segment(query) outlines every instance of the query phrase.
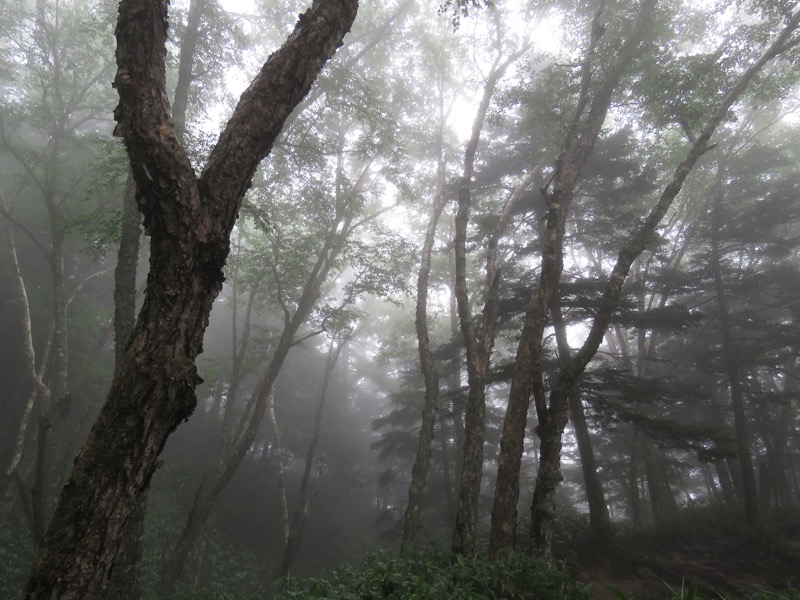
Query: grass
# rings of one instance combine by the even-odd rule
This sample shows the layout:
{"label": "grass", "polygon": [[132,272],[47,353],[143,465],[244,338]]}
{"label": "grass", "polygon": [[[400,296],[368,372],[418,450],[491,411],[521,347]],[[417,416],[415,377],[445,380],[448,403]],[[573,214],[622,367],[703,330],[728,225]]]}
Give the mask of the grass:
{"label": "grass", "polygon": [[549,568],[540,561],[521,554],[511,554],[502,561],[479,557],[469,559],[459,558],[452,563],[447,553],[411,556],[407,558],[393,558],[384,554],[372,555],[362,566],[338,568],[325,578],[293,580],[285,590],[276,597],[280,600],[322,598],[349,600],[375,599],[430,600],[454,599],[465,600],[532,600],[545,598],[555,600],[584,600],[588,598],[587,589],[563,570]]}

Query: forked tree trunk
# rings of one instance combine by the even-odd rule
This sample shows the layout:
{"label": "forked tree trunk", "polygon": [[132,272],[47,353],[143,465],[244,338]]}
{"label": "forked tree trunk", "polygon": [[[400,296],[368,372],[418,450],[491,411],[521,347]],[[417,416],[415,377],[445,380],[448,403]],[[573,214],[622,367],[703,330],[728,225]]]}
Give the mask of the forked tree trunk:
{"label": "forked tree trunk", "polygon": [[[642,254],[661,220],[680,191],[685,180],[699,158],[710,149],[709,140],[732,106],[756,74],[775,57],[798,45],[800,38],[793,36],[800,22],[800,10],[788,19],[784,28],[765,52],[742,75],[721,100],[661,195],[629,242],[621,249],[616,263],[607,281],[599,309],[584,343],[569,365],[560,369],[545,407],[540,373],[534,372],[534,389],[540,421],[539,428],[542,443],[539,468],[531,511],[531,548],[533,553],[547,558],[551,556],[553,527],[555,512],[555,490],[562,477],[560,471],[561,436],[567,421],[568,393],[597,351],[621,295],[622,287],[634,261]],[[595,94],[581,141],[565,161],[558,161],[554,178],[561,186],[555,185],[549,197],[552,214],[548,219],[541,279],[526,316],[520,348],[527,342],[532,347],[523,361],[527,372],[521,374],[528,378],[531,367],[537,366],[532,350],[541,345],[541,335],[526,337],[526,329],[535,328],[540,335],[544,325],[535,319],[542,319],[549,294],[542,294],[543,282],[556,284],[560,270],[565,213],[571,197],[571,188],[563,186],[576,178],[585,159],[581,154],[590,151],[609,104],[611,94],[625,65],[630,61],[656,2],[647,1],[642,3],[630,36],[626,39],[610,72]],[[518,379],[520,358],[519,353],[509,400],[509,411],[513,400],[527,402],[527,393],[520,396]],[[567,172],[566,181],[559,179],[562,168]],[[510,484],[518,486],[518,472],[517,480]]]}
{"label": "forked tree trunk", "polygon": [[478,336],[473,320],[466,277],[466,249],[467,229],[471,207],[471,186],[477,149],[488,110],[497,85],[511,64],[524,54],[527,48],[527,41],[501,62],[500,47],[485,84],[482,97],[465,151],[464,166],[459,189],[458,206],[455,222],[454,248],[455,258],[455,284],[454,288],[461,331],[465,343],[468,381],[468,395],[465,418],[463,458],[452,547],[454,555],[472,555],[475,550],[478,505],[483,469],[483,449],[485,429],[485,387],[493,345],[498,306],[499,272],[496,268],[495,256],[487,255],[487,278],[486,297],[482,313],[482,327]]}
{"label": "forked tree trunk", "polygon": [[137,185],[139,203],[150,238],[150,268],[145,300],[125,356],[115,374],[107,399],[76,461],[24,589],[25,598],[93,600],[103,598],[133,511],[151,480],[159,454],[172,431],[193,412],[196,404],[195,387],[199,381],[195,364],[214,299],[222,288],[222,271],[229,248],[229,239],[243,196],[259,163],[269,152],[286,118],[309,90],[323,64],[332,55],[353,22],[357,9],[357,0],[316,0],[310,10],[303,14],[285,44],[270,57],[242,97],[198,179],[173,130],[164,88],[168,8],[166,0],[132,0],[121,3],[117,31],[117,76],[114,84],[120,95],[115,133],[124,139]]}
{"label": "forked tree trunk", "polygon": [[[493,553],[513,547],[516,536],[517,506],[519,495],[519,479],[529,404],[532,392],[539,421],[538,431],[542,441],[534,504],[544,508],[561,477],[558,467],[552,461],[560,456],[561,444],[560,437],[567,422],[568,388],[555,397],[555,403],[548,410],[543,381],[543,339],[551,297],[560,280],[563,267],[563,238],[576,183],[598,137],[617,85],[625,69],[632,60],[655,2],[649,0],[643,3],[629,35],[594,93],[590,93],[597,50],[604,31],[604,2],[600,3],[592,22],[586,53],[582,65],[579,97],[556,163],[551,188],[544,192],[548,208],[541,246],[542,263],[538,280],[526,310],[516,356],[500,445],[497,482],[492,515],[491,544]],[[539,527],[534,519],[532,530]],[[546,436],[559,436],[557,441]]]}

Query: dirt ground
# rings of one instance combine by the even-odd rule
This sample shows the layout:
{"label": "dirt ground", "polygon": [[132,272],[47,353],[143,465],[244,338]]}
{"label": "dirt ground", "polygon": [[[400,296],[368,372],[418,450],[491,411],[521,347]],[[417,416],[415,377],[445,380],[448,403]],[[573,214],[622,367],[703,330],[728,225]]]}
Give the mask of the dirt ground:
{"label": "dirt ground", "polygon": [[765,535],[745,532],[731,535],[708,535],[677,538],[649,539],[646,544],[632,543],[624,538],[617,540],[607,549],[582,562],[577,574],[579,580],[591,584],[590,597],[597,600],[617,600],[609,585],[620,590],[633,600],[648,600],[681,598],[681,590],[687,590],[693,580],[703,598],[722,598],[726,600],[745,598],[757,591],[769,591],[784,595],[790,588],[800,589],[800,527],[795,531],[784,531],[780,538],[770,538]]}

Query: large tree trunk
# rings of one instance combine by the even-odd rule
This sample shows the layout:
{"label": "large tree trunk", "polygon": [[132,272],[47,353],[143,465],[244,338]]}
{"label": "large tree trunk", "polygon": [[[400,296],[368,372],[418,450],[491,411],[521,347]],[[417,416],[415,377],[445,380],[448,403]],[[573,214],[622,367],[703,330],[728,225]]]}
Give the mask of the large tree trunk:
{"label": "large tree trunk", "polygon": [[[119,367],[135,325],[136,313],[136,281],[141,233],[141,221],[136,202],[136,188],[133,174],[129,171],[126,186],[122,217],[122,229],[115,275],[114,306],[115,356],[115,368]],[[120,560],[114,572],[109,589],[109,595],[120,600],[135,600],[140,597],[139,578],[139,565],[143,551],[143,542],[148,494],[146,490],[140,497],[132,515]],[[206,5],[204,0],[191,0],[189,8],[185,32],[181,41],[178,74],[172,106],[172,118],[176,137],[183,145],[189,99],[189,90],[194,79],[193,70],[199,34],[200,21]]]}
{"label": "large tree trunk", "polygon": [[[114,274],[115,285],[114,294],[114,317],[115,369],[122,363],[127,345],[135,326],[136,310],[136,281],[141,233],[141,218],[137,209],[133,176],[129,171],[123,201],[121,237],[117,255],[117,263]],[[147,492],[145,491],[139,498],[131,516],[130,523],[123,545],[119,561],[113,572],[108,591],[108,596],[121,600],[135,600],[140,597],[139,566],[141,560],[146,510]]]}
{"label": "large tree trunk", "polygon": [[[216,472],[210,482],[201,486],[181,534],[167,560],[156,588],[161,596],[170,596],[182,572],[187,557],[203,527],[215,508],[218,498],[234,474],[255,440],[269,403],[273,401],[272,390],[288,354],[297,341],[297,334],[311,313],[339,253],[355,227],[352,211],[342,210],[330,224],[326,238],[313,266],[308,275],[300,297],[289,301],[283,297],[279,282],[276,282],[277,301],[284,311],[284,327],[268,365],[248,403],[245,414],[234,431],[229,431],[225,425],[223,434],[228,434],[231,440],[221,449]],[[369,165],[367,163],[351,191],[354,196],[362,190],[369,178]],[[243,338],[233,373],[236,379],[240,373],[246,345]],[[343,206],[347,202],[341,197],[335,200]],[[344,145],[345,133],[343,129],[340,141]],[[343,150],[340,146],[340,169]],[[289,307],[294,305],[294,313]],[[287,522],[289,512],[285,512]]]}
{"label": "large tree trunk", "polygon": [[243,197],[259,162],[268,154],[286,118],[307,93],[323,64],[333,53],[352,24],[357,10],[357,0],[319,0],[301,17],[287,43],[270,57],[241,99],[198,180],[171,124],[165,90],[167,0],[133,0],[121,3],[117,32],[117,60],[119,68],[114,84],[120,95],[115,133],[124,138],[137,184],[137,197],[151,241],[150,268],[144,304],[125,355],[113,379],[108,397],[76,461],[23,592],[26,598],[103,598],[132,514],[155,469],[157,458],[171,432],[192,413],[196,404],[195,387],[199,380],[195,364],[213,302],[223,282],[222,269],[229,250],[229,237]]}

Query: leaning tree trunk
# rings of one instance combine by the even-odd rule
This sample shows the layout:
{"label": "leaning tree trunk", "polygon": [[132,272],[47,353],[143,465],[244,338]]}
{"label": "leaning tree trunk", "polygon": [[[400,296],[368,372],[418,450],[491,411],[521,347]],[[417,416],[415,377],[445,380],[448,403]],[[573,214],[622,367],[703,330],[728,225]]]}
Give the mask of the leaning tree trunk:
{"label": "leaning tree trunk", "polygon": [[117,74],[114,85],[120,93],[115,134],[124,138],[137,184],[139,205],[150,237],[150,269],[144,303],[123,361],[115,374],[106,401],[76,461],[23,592],[26,598],[103,599],[133,511],[150,482],[159,454],[172,431],[193,412],[196,404],[195,387],[199,381],[195,364],[214,299],[221,289],[230,236],[243,196],[259,163],[269,152],[286,118],[306,94],[326,60],[333,54],[353,22],[357,9],[357,0],[318,0],[302,15],[287,42],[269,58],[242,97],[198,179],[173,130],[165,87],[166,79],[167,1],[132,0],[121,3],[117,31]]}
{"label": "leaning tree trunk", "polygon": [[[135,326],[136,309],[136,281],[141,233],[141,218],[137,209],[133,176],[129,171],[123,200],[121,237],[117,255],[117,263],[114,274],[115,285],[114,294],[114,318],[115,368],[119,367],[124,358],[127,345]],[[132,513],[128,530],[125,537],[119,562],[113,573],[108,590],[108,596],[120,600],[137,600],[140,596],[139,565],[141,560],[147,497],[146,491],[137,499],[137,504]]]}
{"label": "leaning tree trunk", "polygon": [[[600,536],[609,532],[611,521],[605,496],[597,469],[590,436],[580,392],[577,386],[573,386],[569,393],[569,408],[577,442],[589,512],[591,531]],[[554,294],[550,308],[557,344],[560,364],[564,365],[568,364],[572,357],[561,307],[556,295]]]}
{"label": "leaning tree trunk", "polygon": [[[353,215],[345,211],[332,221],[322,247],[307,278],[300,297],[289,303],[280,295],[282,291],[277,289],[278,301],[284,311],[284,328],[265,371],[249,401],[245,414],[235,431],[228,431],[229,443],[221,449],[216,472],[209,483],[204,482],[198,492],[183,529],[173,549],[168,556],[155,589],[159,596],[168,597],[172,595],[189,553],[215,507],[220,495],[235,473],[254,441],[272,398],[272,390],[289,351],[297,342],[297,334],[301,326],[305,324],[319,297],[322,288],[339,253],[352,232],[354,226]],[[369,170],[367,165],[352,189],[353,194],[358,193],[366,183]],[[241,345],[235,373],[239,373],[246,345]],[[294,304],[294,312],[289,309]]]}
{"label": "leaning tree trunk", "polygon": [[314,487],[310,488],[311,473],[320,436],[323,411],[328,397],[328,390],[333,372],[342,351],[349,342],[353,332],[349,331],[336,346],[335,341],[331,341],[326,362],[326,367],[315,413],[312,434],[306,454],[304,470],[294,511],[287,531],[283,556],[279,574],[282,579],[288,578],[296,560],[306,523],[311,502],[319,490],[320,481],[325,469],[324,453],[322,459],[318,461],[317,476]]}
{"label": "leaning tree trunk", "polygon": [[[119,367],[135,325],[136,313],[136,280],[141,233],[141,220],[136,203],[136,190],[132,172],[128,173],[122,215],[122,229],[115,274],[114,307],[115,368]],[[180,46],[179,66],[172,107],[172,118],[177,140],[183,144],[189,99],[189,90],[195,77],[193,69],[198,41],[201,18],[206,5],[205,0],[192,0],[189,7],[186,27]],[[109,587],[109,595],[120,600],[135,600],[140,597],[139,574],[139,565],[143,551],[143,542],[148,494],[146,490],[138,499],[138,504],[133,511],[123,551]]]}
{"label": "leaning tree trunk", "polygon": [[[538,420],[538,431],[542,441],[538,479],[548,482],[555,471],[544,457],[560,456],[561,442],[544,436],[560,436],[567,421],[567,414],[547,409],[543,378],[543,339],[550,299],[559,282],[563,267],[563,238],[576,183],[598,137],[611,101],[612,95],[624,70],[633,59],[644,24],[648,21],[654,0],[643,3],[632,31],[592,97],[591,90],[597,50],[605,29],[602,23],[604,8],[603,2],[595,13],[582,66],[579,98],[556,162],[551,188],[543,191],[548,208],[541,246],[542,263],[538,280],[526,310],[517,350],[501,438],[490,538],[491,551],[496,552],[513,547],[515,543],[520,470],[531,392],[534,398]],[[564,395],[564,412],[568,406]]]}
{"label": "leaning tree trunk", "polygon": [[425,386],[424,402],[418,448],[412,470],[412,474],[404,520],[401,544],[401,554],[413,551],[419,527],[422,498],[431,456],[439,392],[439,376],[431,349],[427,320],[427,303],[431,260],[438,222],[447,200],[444,193],[445,165],[443,153],[443,133],[445,116],[443,106],[443,99],[440,95],[439,118],[439,128],[437,134],[437,178],[431,216],[429,220],[422,250],[418,275],[415,325],[420,359],[420,364]]}

